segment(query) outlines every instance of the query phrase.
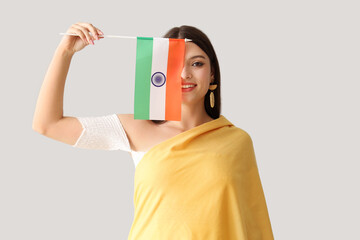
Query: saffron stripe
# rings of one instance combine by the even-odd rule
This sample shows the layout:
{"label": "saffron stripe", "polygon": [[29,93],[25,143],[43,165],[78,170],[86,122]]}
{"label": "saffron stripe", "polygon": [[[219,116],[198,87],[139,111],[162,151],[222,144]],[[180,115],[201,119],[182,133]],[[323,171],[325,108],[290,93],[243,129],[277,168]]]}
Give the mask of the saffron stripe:
{"label": "saffron stripe", "polygon": [[136,65],[135,74],[135,84],[134,107],[134,119],[149,119],[150,90],[151,73],[152,65],[153,40],[154,38],[144,37],[137,37]]}
{"label": "saffron stripe", "polygon": [[183,67],[184,62],[185,46],[185,39],[169,39],[169,48],[168,61],[167,80],[166,92],[165,115],[165,120],[181,121],[181,104],[182,100],[181,81],[181,74]]}

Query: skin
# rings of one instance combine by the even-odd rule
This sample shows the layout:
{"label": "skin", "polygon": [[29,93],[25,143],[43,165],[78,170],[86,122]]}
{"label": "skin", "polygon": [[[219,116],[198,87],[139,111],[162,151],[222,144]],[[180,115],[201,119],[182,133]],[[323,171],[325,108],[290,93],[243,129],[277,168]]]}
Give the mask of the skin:
{"label": "skin", "polygon": [[191,42],[186,42],[185,47],[185,55],[184,66],[183,70],[181,74],[182,82],[189,82],[194,83],[197,85],[191,92],[182,92],[182,119],[180,122],[176,121],[172,122],[172,124],[186,130],[213,119],[209,117],[205,110],[204,105],[204,98],[209,88],[210,82],[212,82],[214,77],[211,71],[211,66],[210,59],[202,49],[195,44]]}
{"label": "skin", "polygon": [[[40,90],[33,119],[33,129],[43,135],[70,145],[74,145],[82,131],[82,127],[79,121],[75,117],[67,116],[63,116],[63,99],[65,83],[71,60],[74,54],[93,42],[90,40],[100,40],[103,33],[91,24],[79,22],[71,26],[66,33],[75,33],[80,36],[72,36],[64,35],[54,54]],[[129,140],[132,150],[137,151],[147,151],[154,146],[180,133],[207,122],[214,120],[206,112],[204,106],[204,98],[213,79],[212,69],[209,58],[202,49],[192,42],[185,42],[185,52],[184,67],[181,74],[182,82],[196,84],[196,86],[191,92],[182,92],[182,117],[181,121],[168,121],[163,124],[156,124],[149,120],[135,120],[133,114],[117,114],[124,128]]]}
{"label": "skin", "polygon": [[181,121],[168,121],[163,124],[156,124],[148,120],[134,120],[132,114],[124,115],[118,114],[119,118],[122,123],[130,141],[131,148],[135,151],[147,151],[154,146],[180,133],[207,122],[213,120],[206,112],[204,106],[204,98],[209,88],[210,83],[213,79],[213,75],[211,72],[210,60],[203,50],[195,44],[190,42],[186,42],[185,47],[185,52],[184,67],[181,74],[182,82],[193,83],[197,85],[191,92],[182,92],[182,114]]}

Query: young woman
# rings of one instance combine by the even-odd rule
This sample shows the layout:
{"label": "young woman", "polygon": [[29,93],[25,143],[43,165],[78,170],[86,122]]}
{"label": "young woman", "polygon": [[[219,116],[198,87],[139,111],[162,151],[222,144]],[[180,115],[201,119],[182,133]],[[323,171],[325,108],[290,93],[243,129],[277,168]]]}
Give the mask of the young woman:
{"label": "young woman", "polygon": [[134,200],[135,210],[134,219],[128,239],[167,239],[205,239],[209,240],[222,239],[273,239],[272,231],[264,195],[259,175],[251,138],[247,132],[235,126],[220,114],[220,71],[218,61],[211,42],[205,34],[195,27],[183,26],[170,29],[163,37],[170,38],[187,38],[193,41],[185,43],[185,55],[183,69],[181,74],[182,88],[182,96],[181,121],[165,121],[135,120],[133,114],[113,114],[95,117],[75,117],[63,116],[63,99],[65,82],[71,60],[74,54],[95,40],[101,40],[104,33],[91,24],[78,22],[69,28],[66,33],[74,33],[79,36],[65,35],[58,46],[45,77],[38,99],[33,121],[33,129],[43,135],[79,148],[113,150],[123,150],[131,153],[136,166]]}

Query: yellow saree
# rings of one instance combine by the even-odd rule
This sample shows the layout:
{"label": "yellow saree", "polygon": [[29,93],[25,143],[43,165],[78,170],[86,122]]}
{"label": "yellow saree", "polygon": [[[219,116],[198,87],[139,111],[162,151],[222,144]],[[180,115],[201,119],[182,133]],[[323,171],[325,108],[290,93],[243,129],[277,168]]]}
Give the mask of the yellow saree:
{"label": "yellow saree", "polygon": [[222,115],[219,118],[203,124],[179,134],[155,146],[146,153],[136,168],[134,183],[135,187],[134,194],[134,219],[128,236],[128,240],[181,240],[261,240],[273,239],[272,231],[265,199],[259,175],[251,137],[243,130],[236,127]]}

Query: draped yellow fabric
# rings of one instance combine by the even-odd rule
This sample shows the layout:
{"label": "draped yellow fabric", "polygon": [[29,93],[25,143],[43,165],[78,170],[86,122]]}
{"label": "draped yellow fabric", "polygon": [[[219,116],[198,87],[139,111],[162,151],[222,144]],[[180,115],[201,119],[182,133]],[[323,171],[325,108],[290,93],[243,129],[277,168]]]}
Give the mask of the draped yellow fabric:
{"label": "draped yellow fabric", "polygon": [[221,240],[266,240],[273,239],[273,235],[265,199],[259,175],[251,137],[243,130],[235,126],[222,115],[218,118],[181,133],[155,146],[146,153],[136,168],[135,175],[134,206],[135,210],[134,219],[128,236],[128,240]]}

